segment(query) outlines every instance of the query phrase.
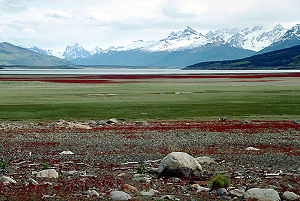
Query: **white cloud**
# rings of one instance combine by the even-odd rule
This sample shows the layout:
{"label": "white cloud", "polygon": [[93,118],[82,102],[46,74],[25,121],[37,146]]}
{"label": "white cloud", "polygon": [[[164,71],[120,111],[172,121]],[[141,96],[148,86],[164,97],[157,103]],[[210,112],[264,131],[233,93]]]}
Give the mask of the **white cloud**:
{"label": "white cloud", "polygon": [[182,29],[188,25],[200,31],[209,30],[225,27],[242,27],[256,25],[273,25],[279,23],[291,26],[300,22],[300,0],[294,0],[197,0],[148,0],[146,1],[138,0],[45,0],[41,1],[37,0],[0,0],[0,19],[1,23],[0,30],[0,38],[9,42],[25,46],[31,46],[36,45],[47,48],[60,48],[72,43],[78,42],[85,46],[91,48],[97,45],[104,47],[120,44],[126,44],[133,40],[141,39],[148,40],[157,39],[167,35],[170,31]]}

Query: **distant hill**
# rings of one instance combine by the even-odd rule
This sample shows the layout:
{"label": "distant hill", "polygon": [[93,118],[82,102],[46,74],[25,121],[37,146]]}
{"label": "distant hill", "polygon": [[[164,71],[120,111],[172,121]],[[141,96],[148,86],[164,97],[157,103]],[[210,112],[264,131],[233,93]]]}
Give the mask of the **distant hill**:
{"label": "distant hill", "polygon": [[215,61],[199,63],[189,66],[188,66],[183,70],[215,70],[228,69],[245,70],[272,69],[300,69],[300,45],[292,47],[262,54],[249,57],[243,59],[224,61]]}
{"label": "distant hill", "polygon": [[12,66],[16,65],[29,66],[63,66],[72,65],[72,63],[68,61],[52,56],[49,56],[43,55],[28,49],[19,47],[6,42],[2,42],[4,43],[0,43],[0,64],[2,67],[5,66]]}

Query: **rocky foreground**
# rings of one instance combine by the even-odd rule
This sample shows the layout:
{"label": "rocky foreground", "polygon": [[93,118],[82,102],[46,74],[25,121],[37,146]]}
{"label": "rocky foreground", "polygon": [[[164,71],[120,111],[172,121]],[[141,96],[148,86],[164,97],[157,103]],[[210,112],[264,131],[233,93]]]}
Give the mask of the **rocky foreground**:
{"label": "rocky foreground", "polygon": [[0,123],[0,200],[132,200],[299,200],[300,190],[300,125],[298,121],[228,121],[224,119],[203,122],[191,121],[148,122],[144,121],[132,122],[124,122],[114,119],[105,121],[75,122],[60,121],[51,123]]}

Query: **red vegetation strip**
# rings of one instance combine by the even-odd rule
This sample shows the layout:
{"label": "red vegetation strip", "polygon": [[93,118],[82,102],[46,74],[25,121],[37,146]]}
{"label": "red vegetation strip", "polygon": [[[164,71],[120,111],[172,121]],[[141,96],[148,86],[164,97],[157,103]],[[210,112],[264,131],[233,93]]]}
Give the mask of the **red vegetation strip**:
{"label": "red vegetation strip", "polygon": [[[51,77],[29,78],[0,78],[0,81],[44,81],[48,82],[67,83],[100,83],[104,84],[111,83],[130,83],[143,82],[141,81],[110,81],[113,80],[125,80],[132,79],[130,80],[147,79],[187,79],[192,78],[196,79],[219,78],[224,78],[247,79],[271,78],[295,77],[300,77],[300,73],[282,73],[278,74],[232,74],[226,75],[222,74],[218,75],[190,75],[192,74],[184,75],[97,75],[85,76],[63,77]],[[278,81],[280,80],[260,80],[255,82],[265,82]],[[236,82],[253,82],[255,81],[233,81]]]}

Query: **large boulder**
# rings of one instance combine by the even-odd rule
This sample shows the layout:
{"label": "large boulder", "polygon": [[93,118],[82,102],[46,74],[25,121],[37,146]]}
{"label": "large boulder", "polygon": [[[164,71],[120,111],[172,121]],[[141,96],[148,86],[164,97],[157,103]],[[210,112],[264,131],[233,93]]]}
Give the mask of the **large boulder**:
{"label": "large boulder", "polygon": [[252,189],[247,190],[244,196],[244,198],[248,200],[249,199],[265,200],[269,199],[273,201],[280,201],[280,198],[278,193],[273,189],[266,189],[254,188],[250,188]]}
{"label": "large boulder", "polygon": [[187,178],[196,176],[197,177],[201,176],[202,174],[202,168],[201,166],[193,157],[186,153],[182,152],[173,152],[169,154],[164,158],[163,158],[158,168],[158,172],[160,176],[167,176],[169,177],[174,176],[185,177]]}

